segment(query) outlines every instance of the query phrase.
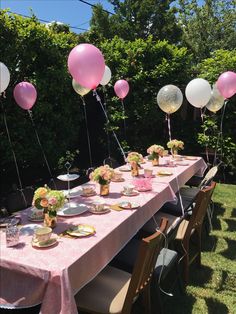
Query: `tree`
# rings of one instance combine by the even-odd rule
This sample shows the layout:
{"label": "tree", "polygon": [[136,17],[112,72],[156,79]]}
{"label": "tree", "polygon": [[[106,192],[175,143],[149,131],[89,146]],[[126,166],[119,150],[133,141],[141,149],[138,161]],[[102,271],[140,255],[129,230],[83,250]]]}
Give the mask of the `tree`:
{"label": "tree", "polygon": [[147,39],[151,34],[155,40],[156,39],[162,40],[166,39],[172,43],[177,43],[179,40],[182,32],[177,24],[175,13],[175,7],[171,5],[174,0],[126,0],[122,1],[116,0],[109,0],[114,7],[115,14],[110,16],[107,12],[104,12],[101,5],[97,5],[93,10],[93,16],[91,20],[91,30],[99,36],[106,38],[111,38],[116,35],[127,40],[134,40],[138,38]]}
{"label": "tree", "polygon": [[200,5],[198,0],[178,0],[179,8],[179,14],[178,19],[182,29],[183,33],[182,41],[193,53],[196,62],[205,58],[208,58],[212,52],[218,49],[226,49],[231,50],[236,48],[236,0],[205,0],[203,5]]}

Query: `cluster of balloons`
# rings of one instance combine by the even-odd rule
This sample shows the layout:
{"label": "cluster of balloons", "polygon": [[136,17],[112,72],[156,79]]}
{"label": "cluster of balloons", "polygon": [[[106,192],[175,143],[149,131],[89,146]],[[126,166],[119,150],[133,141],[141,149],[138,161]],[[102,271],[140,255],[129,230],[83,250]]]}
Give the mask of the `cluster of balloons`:
{"label": "cluster of balloons", "polygon": [[[220,75],[216,83],[212,90],[209,82],[201,78],[197,78],[190,81],[187,85],[185,91],[185,95],[187,99],[190,104],[197,108],[201,108],[206,107],[209,111],[216,112],[221,109],[224,104],[224,99],[232,97],[236,92],[236,73],[229,71]],[[173,85],[166,85],[160,89],[157,95],[157,102],[159,106],[162,110],[168,114],[171,114],[178,110],[182,104],[183,98],[182,93],[179,88]]]}
{"label": "cluster of balloons", "polygon": [[[69,71],[73,78],[72,83],[75,92],[82,96],[86,95],[91,89],[95,89],[100,83],[103,87],[108,84],[111,78],[111,71],[109,67],[105,63],[104,58],[100,50],[96,47],[91,44],[80,44],[73,48],[69,55],[68,60],[68,67]],[[118,98],[123,99],[126,97],[129,91],[129,83],[125,80],[118,80],[114,86],[114,90]]]}
{"label": "cluster of balloons", "polygon": [[[84,43],[78,45],[72,49],[68,57],[68,69],[73,78],[72,85],[77,94],[82,96],[86,95],[91,89],[95,89],[100,83],[103,87],[108,84],[111,78],[111,69],[106,64],[102,53],[98,48],[91,44]],[[190,104],[197,108],[202,108],[205,106],[211,111],[215,112],[223,106],[224,99],[232,97],[236,92],[236,72],[228,71],[221,74],[212,90],[210,84],[205,80],[201,78],[197,78],[190,81],[187,85],[185,91],[186,98]],[[183,96],[181,90],[174,85],[166,85],[159,90],[157,97],[157,102],[160,108],[166,113],[171,114],[178,110],[182,104],[183,100]],[[32,108],[37,98],[37,93],[35,88],[31,83],[25,82],[21,82],[14,87],[14,97],[18,105],[23,109],[28,110]],[[8,86],[10,81],[10,72],[4,63],[0,62],[0,93],[4,92]],[[122,79],[116,82],[114,86],[115,93],[119,99],[123,100],[129,92],[129,85],[126,80]]]}

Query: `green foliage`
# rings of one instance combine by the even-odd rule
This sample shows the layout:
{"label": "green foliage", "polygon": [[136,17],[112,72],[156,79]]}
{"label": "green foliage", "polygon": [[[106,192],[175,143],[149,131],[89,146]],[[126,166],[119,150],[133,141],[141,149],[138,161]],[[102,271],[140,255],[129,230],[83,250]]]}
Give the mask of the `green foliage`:
{"label": "green foliage", "polygon": [[[130,92],[124,100],[127,132],[127,141],[132,150],[136,150],[142,152],[146,152],[146,148],[157,141],[164,145],[167,143],[167,134],[163,134],[166,129],[164,125],[165,115],[158,107],[155,96],[160,88],[169,83],[177,85],[181,87],[185,85],[189,76],[189,65],[191,62],[191,56],[187,53],[187,49],[174,46],[165,41],[156,41],[150,36],[147,40],[139,39],[132,41],[126,41],[117,37],[110,41],[106,40],[101,44],[101,48],[105,56],[106,62],[113,72],[111,85],[121,78],[128,80],[130,87]],[[107,90],[107,105],[110,118],[115,126],[120,126],[119,133],[119,138],[124,138],[123,122],[122,120],[123,110],[119,99],[113,96],[113,89]]]}
{"label": "green foliage", "polygon": [[168,40],[172,43],[178,43],[181,35],[180,27],[177,24],[175,13],[176,12],[175,7],[171,4],[175,1],[171,0],[126,0],[122,1],[116,0],[110,0],[109,2],[114,5],[115,14],[110,16],[102,10],[102,6],[98,5],[93,8],[93,15],[90,23],[91,27],[91,31],[96,38],[112,38],[116,35],[127,40],[134,40],[137,38],[147,39],[151,35],[157,40]]}
{"label": "green foliage", "polygon": [[[233,96],[227,103],[224,111],[222,110],[214,115],[206,116],[205,121],[202,127],[203,132],[199,132],[197,141],[202,147],[207,146],[214,149],[217,147],[218,153],[220,153],[224,162],[230,169],[235,171],[236,167],[236,134],[233,125],[235,124],[236,112],[236,100]],[[236,51],[235,49],[231,51],[220,49],[211,53],[211,57],[204,60],[198,64],[196,68],[200,76],[207,80],[212,84],[215,83],[221,73],[228,71],[235,71],[236,67]],[[221,123],[222,125],[222,135],[219,134]],[[218,137],[219,138],[218,145],[217,142]]]}
{"label": "green foliage", "polygon": [[201,60],[210,56],[210,53],[218,49],[224,49],[231,50],[236,48],[236,13],[235,15],[236,4],[236,0],[206,0],[202,3],[195,0],[178,0],[179,14],[178,20],[183,32],[183,36],[182,40],[184,45],[186,45],[194,54],[195,61]]}
{"label": "green foliage", "polygon": [[[32,111],[35,125],[51,168],[56,168],[58,158],[68,149],[75,149],[78,145],[79,129],[79,125],[82,115],[78,105],[79,101],[71,86],[71,78],[67,70],[67,59],[69,52],[77,43],[77,35],[71,33],[59,32],[54,32],[41,23],[39,23],[35,17],[29,18],[23,18],[19,16],[6,13],[6,11],[0,10],[0,31],[1,53],[1,61],[5,63],[9,69],[11,76],[10,84],[6,92],[6,98],[1,98],[2,105],[5,109],[7,121],[12,142],[20,168],[30,168],[35,169],[42,167],[44,160],[36,138],[35,129],[32,125],[27,112],[18,107],[13,98],[13,90],[16,84],[22,81],[28,81],[34,84],[36,88],[38,96]],[[3,170],[9,167],[13,161],[12,153],[8,141],[5,127],[2,118],[0,122],[1,136],[0,152],[1,156],[1,169]]]}
{"label": "green foliage", "polygon": [[66,150],[65,156],[60,157],[58,161],[58,169],[64,169],[65,171],[65,165],[66,163],[70,163],[70,165],[73,165],[74,161],[75,163],[75,159],[79,154],[79,150],[72,151],[74,152],[68,150],[67,152]]}
{"label": "green foliage", "polygon": [[226,167],[232,170],[236,169],[235,163],[236,157],[236,145],[233,141],[231,137],[227,136],[223,136],[223,135],[217,123],[220,118],[219,116],[214,115],[212,116],[205,116],[204,122],[201,126],[203,133],[198,133],[197,141],[201,146],[214,151],[220,155],[220,159],[222,160]]}

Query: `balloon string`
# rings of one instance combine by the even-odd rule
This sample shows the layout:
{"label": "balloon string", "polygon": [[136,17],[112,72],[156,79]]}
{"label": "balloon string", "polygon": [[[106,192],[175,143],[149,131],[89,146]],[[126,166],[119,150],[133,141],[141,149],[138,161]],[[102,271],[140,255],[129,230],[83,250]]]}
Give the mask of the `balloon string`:
{"label": "balloon string", "polygon": [[90,166],[92,169],[92,163],[93,165],[92,158],[91,149],[90,136],[89,134],[88,123],[86,109],[86,104],[84,99],[82,95],[81,97],[82,103],[83,103],[84,113],[85,118],[86,130],[87,137],[88,147],[89,154]]}
{"label": "balloon string", "polygon": [[[3,118],[7,134],[8,139],[13,156],[14,161],[17,174],[19,184],[20,188],[20,190],[19,190],[21,193],[26,207],[27,207],[27,203],[23,190],[22,183],[21,179],[18,165],[15,153],[13,147],[9,131],[7,122],[5,109],[3,103],[2,104]],[[5,98],[5,94],[3,94],[4,99]]]}
{"label": "balloon string", "polygon": [[43,155],[46,165],[48,169],[48,171],[51,177],[51,179],[53,183],[55,189],[57,189],[57,187],[55,181],[54,181],[52,173],[48,162],[42,145],[37,131],[36,126],[33,119],[33,114],[31,110],[28,110],[29,116],[32,123],[32,125],[34,129],[37,140]]}
{"label": "balloon string", "polygon": [[225,113],[226,105],[228,102],[228,100],[225,100],[224,103],[222,111],[220,126],[220,132],[218,134],[217,138],[217,142],[215,150],[214,157],[213,165],[216,165],[217,159],[217,152],[219,144],[219,142],[221,146],[220,149],[220,153],[221,159],[223,156],[223,121]]}
{"label": "balloon string", "polygon": [[[208,145],[206,142],[205,147],[205,153],[207,161],[207,165],[209,166],[209,156],[208,149]],[[202,108],[200,108],[200,113],[202,124],[203,126],[204,120],[204,116],[206,108],[204,108],[204,112],[203,113]],[[204,138],[206,137],[205,130],[204,126],[203,129]]]}
{"label": "balloon string", "polygon": [[[93,94],[96,98],[96,99],[100,104],[105,116],[107,121],[109,122],[107,123],[110,123],[109,119],[105,110],[102,103],[99,95],[98,95],[96,90],[93,90]],[[125,163],[126,161],[126,156],[122,147],[117,137],[115,132],[114,131],[113,129],[112,132],[112,133],[118,145],[123,156]]]}
{"label": "balloon string", "polygon": [[[107,127],[106,131],[107,135],[107,146],[108,154],[108,158],[110,158],[110,140],[109,131]],[[104,102],[104,108],[106,112],[107,117],[108,115],[107,106],[106,106],[105,91],[105,86],[103,86]],[[107,119],[107,126],[109,122]]]}
{"label": "balloon string", "polygon": [[171,135],[171,129],[170,120],[170,116],[168,113],[166,117],[167,118],[168,128],[169,137],[169,141],[171,141],[172,136]]}
{"label": "balloon string", "polygon": [[124,104],[123,99],[121,99],[123,114],[123,118],[124,132],[124,139],[127,140],[126,138],[127,138],[126,134],[127,134],[126,122],[125,113],[125,108]]}

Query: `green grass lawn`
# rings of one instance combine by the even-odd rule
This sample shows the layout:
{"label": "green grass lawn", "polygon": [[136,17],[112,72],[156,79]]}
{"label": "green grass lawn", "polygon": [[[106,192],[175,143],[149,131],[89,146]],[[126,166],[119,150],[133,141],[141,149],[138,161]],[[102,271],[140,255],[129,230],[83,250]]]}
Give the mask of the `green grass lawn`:
{"label": "green grass lawn", "polygon": [[186,289],[186,294],[181,294],[177,290],[172,297],[166,297],[165,306],[165,313],[181,314],[198,313],[226,314],[224,313],[236,314],[236,185],[217,184],[213,197],[215,205],[213,224],[213,229],[209,236],[203,231],[202,246],[202,267],[198,268],[195,264],[191,265],[190,270],[190,282]]}

